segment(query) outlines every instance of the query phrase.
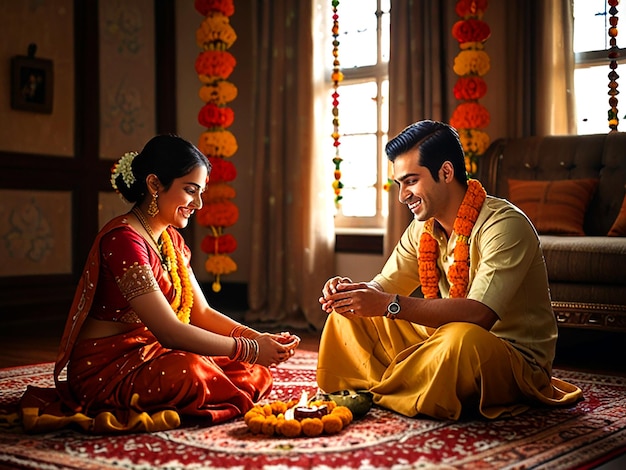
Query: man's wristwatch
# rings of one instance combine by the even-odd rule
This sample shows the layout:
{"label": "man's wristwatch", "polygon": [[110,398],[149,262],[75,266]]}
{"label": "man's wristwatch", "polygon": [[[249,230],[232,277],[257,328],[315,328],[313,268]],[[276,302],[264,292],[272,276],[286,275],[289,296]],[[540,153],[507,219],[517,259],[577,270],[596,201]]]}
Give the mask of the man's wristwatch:
{"label": "man's wristwatch", "polygon": [[399,296],[400,295],[396,294],[394,300],[387,306],[387,310],[386,317],[395,320],[397,316],[401,309],[399,302]]}

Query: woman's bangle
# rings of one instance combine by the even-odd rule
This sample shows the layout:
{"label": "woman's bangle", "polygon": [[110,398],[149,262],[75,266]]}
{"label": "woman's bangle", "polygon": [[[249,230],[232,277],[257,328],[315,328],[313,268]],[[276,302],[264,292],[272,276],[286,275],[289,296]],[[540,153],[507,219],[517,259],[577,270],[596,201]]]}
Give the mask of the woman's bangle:
{"label": "woman's bangle", "polygon": [[252,339],[241,336],[238,336],[233,338],[235,342],[235,351],[232,360],[242,362],[246,362],[252,364],[256,363],[258,359],[259,353],[259,345],[257,341]]}
{"label": "woman's bangle", "polygon": [[247,330],[248,331],[255,336],[256,336],[255,331],[250,328],[244,325],[236,325],[231,331],[229,335],[229,336],[233,337],[237,337],[242,336],[250,337],[250,334],[246,335]]}

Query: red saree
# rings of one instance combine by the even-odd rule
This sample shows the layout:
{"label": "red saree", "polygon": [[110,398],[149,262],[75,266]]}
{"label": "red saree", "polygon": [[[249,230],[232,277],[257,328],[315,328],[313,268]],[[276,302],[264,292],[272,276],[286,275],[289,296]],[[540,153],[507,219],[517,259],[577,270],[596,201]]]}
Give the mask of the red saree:
{"label": "red saree", "polygon": [[[103,236],[120,227],[127,227],[125,216],[121,216],[108,223],[96,237],[78,286],[65,328],[54,372],[56,389],[28,388],[20,402],[23,427],[30,432],[43,432],[71,425],[92,433],[152,431],[171,429],[180,426],[182,415],[206,417],[208,423],[218,423],[242,415],[271,390],[272,378],[268,368],[235,361],[223,356],[203,356],[189,352],[164,348],[142,323],[128,333],[97,339],[88,339],[77,342],[77,336],[94,303],[94,297],[103,300],[97,281],[113,277],[102,268],[101,240]],[[167,298],[170,293],[159,263],[150,253],[147,244],[141,249],[143,258],[148,257],[155,277]],[[169,228],[169,232],[176,249],[188,254],[183,238],[176,230]],[[63,380],[62,373],[67,366],[67,379]],[[111,296],[112,301],[119,301],[119,296]]]}

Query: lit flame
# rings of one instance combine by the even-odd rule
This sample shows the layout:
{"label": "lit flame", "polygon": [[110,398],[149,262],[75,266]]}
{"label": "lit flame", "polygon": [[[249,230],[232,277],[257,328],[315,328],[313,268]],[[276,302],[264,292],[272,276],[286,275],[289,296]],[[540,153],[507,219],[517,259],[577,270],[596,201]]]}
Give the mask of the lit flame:
{"label": "lit flame", "polygon": [[284,415],[286,420],[295,419],[294,417],[295,409],[299,407],[307,407],[308,399],[308,395],[306,391],[306,390],[302,392],[300,399],[297,404],[287,410]]}

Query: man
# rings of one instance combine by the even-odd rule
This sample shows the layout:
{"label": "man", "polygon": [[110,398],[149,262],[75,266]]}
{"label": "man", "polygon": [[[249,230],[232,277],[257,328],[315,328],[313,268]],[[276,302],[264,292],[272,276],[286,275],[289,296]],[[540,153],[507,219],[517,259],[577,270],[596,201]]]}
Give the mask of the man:
{"label": "man", "polygon": [[[344,389],[369,390],[376,404],[408,416],[421,414],[442,419],[458,419],[462,413],[479,413],[488,418],[519,414],[535,403],[558,405],[575,403],[583,395],[579,388],[551,376],[558,328],[551,307],[546,269],[537,233],[527,217],[508,201],[488,196],[477,180],[467,180],[463,152],[457,132],[445,123],[423,120],[409,126],[387,144],[386,153],[392,164],[400,202],[407,205],[414,217],[381,271],[371,282],[356,282],[344,277],[332,277],[324,285],[320,302],[324,311],[329,313],[321,338],[317,377],[320,388],[328,392]],[[425,298],[410,296],[420,286]]]}

